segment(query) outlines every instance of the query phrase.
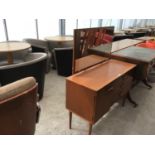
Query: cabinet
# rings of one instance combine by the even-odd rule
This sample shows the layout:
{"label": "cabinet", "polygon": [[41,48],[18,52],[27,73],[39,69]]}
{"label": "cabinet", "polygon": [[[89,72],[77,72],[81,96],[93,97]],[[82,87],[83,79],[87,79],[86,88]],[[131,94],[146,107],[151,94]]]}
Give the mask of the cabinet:
{"label": "cabinet", "polygon": [[71,129],[72,113],[72,112],[76,114],[89,122],[89,134],[91,134],[92,126],[94,124],[106,113],[107,113],[112,105],[121,98],[126,97],[132,85],[132,76],[130,76],[130,72],[133,70],[136,65],[112,59],[108,61],[100,64],[99,64],[92,68],[90,68],[86,70],[71,76],[67,78],[66,83],[66,107],[69,111],[70,121],[70,127]]}

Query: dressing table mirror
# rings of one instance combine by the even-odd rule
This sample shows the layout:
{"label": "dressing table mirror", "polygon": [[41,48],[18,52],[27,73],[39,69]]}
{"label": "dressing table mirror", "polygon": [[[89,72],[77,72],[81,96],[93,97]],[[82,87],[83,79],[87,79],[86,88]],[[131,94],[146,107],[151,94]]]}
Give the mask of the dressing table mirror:
{"label": "dressing table mirror", "polygon": [[99,56],[95,54],[90,54],[88,53],[88,49],[99,45],[108,43],[112,42],[114,30],[114,27],[112,26],[108,27],[99,27],[93,28],[75,29],[74,32],[74,44],[73,63],[73,68],[72,72],[73,74],[89,68],[95,65],[105,61],[109,60],[110,56],[110,55],[107,57]]}

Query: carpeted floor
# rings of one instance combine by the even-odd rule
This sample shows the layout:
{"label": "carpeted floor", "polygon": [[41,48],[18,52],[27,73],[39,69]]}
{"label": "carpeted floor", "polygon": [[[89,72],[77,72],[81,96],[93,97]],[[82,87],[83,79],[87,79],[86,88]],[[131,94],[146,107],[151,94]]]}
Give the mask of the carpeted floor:
{"label": "carpeted floor", "polygon": [[[93,127],[92,134],[97,135],[124,135],[138,134],[142,135],[147,134],[155,134],[155,88],[155,84],[152,84],[154,88],[150,90],[141,83],[133,89],[131,93],[133,98],[140,105],[136,108],[133,108],[129,102],[126,103],[125,107],[123,107],[117,103],[111,108],[110,112],[98,121]],[[81,118],[73,114],[73,118],[72,125],[73,129],[71,131],[68,127],[68,112],[65,107],[65,77],[58,76],[55,70],[53,70],[46,75],[45,87],[44,98],[40,102],[41,107],[42,109],[40,117],[40,121],[37,125],[35,134],[48,135],[70,135],[74,134],[83,135],[87,134],[88,130],[88,123]]]}

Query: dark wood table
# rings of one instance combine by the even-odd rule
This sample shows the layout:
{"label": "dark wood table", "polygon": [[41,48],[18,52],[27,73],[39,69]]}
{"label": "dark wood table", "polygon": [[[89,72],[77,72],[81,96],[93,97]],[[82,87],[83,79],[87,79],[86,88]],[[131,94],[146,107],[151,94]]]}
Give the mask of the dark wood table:
{"label": "dark wood table", "polygon": [[[113,51],[112,53],[108,53],[107,50],[108,49],[103,47],[105,46],[99,47],[91,48],[90,51],[90,53],[97,54],[105,56],[108,54],[110,54],[110,56],[111,58],[132,63],[137,64],[137,71],[135,73],[135,79],[140,80],[142,80],[146,86],[147,85],[150,88],[152,88],[150,84],[148,84],[147,79],[149,69],[152,65],[154,63],[155,55],[155,51],[154,49],[144,48],[136,46],[131,46],[127,48],[116,51]],[[108,46],[106,45],[105,45],[106,47]]]}
{"label": "dark wood table", "polygon": [[145,41],[141,40],[131,39],[122,39],[124,40],[117,41],[110,43],[106,44],[102,44],[98,46],[92,48],[90,49],[96,51],[100,52],[103,52],[112,53],[119,50],[132,46],[136,45]]}

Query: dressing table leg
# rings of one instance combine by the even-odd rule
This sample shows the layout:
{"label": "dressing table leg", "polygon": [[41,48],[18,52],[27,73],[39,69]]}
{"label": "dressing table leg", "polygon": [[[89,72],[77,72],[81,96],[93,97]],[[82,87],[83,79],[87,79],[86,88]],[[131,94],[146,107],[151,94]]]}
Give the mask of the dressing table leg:
{"label": "dressing table leg", "polygon": [[89,123],[89,130],[88,134],[91,135],[92,131],[92,125],[93,124]]}
{"label": "dressing table leg", "polygon": [[72,121],[72,112],[69,112],[69,129],[71,129]]}
{"label": "dressing table leg", "polygon": [[129,92],[127,95],[127,99],[130,100],[128,101],[132,103],[134,107],[137,107],[139,105],[134,101],[133,100],[131,97],[130,93]]}
{"label": "dressing table leg", "polygon": [[145,79],[141,81],[150,89],[153,87],[148,83],[149,82]]}

